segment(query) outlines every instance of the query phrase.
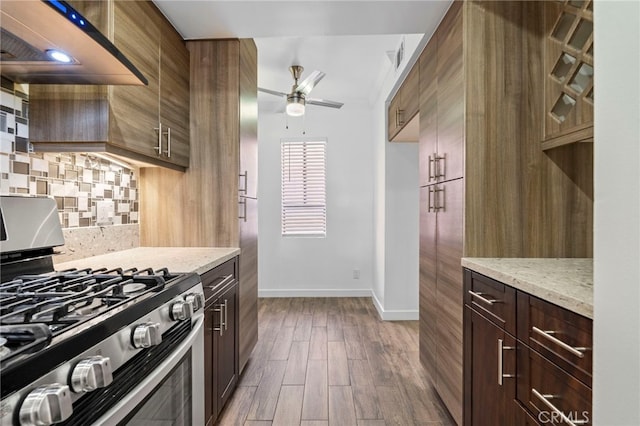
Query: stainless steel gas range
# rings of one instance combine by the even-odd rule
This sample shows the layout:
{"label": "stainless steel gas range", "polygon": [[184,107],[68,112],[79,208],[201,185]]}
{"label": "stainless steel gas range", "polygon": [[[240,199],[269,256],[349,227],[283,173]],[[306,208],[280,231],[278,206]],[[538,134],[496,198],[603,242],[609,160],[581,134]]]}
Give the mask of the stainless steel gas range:
{"label": "stainless steel gas range", "polygon": [[0,425],[93,425],[148,424],[203,425],[204,410],[203,349],[204,297],[199,275],[190,273],[174,273],[164,269],[77,269],[54,272],[51,259],[54,247],[63,243],[55,202],[47,198],[3,197],[0,206],[2,220],[0,306]]}

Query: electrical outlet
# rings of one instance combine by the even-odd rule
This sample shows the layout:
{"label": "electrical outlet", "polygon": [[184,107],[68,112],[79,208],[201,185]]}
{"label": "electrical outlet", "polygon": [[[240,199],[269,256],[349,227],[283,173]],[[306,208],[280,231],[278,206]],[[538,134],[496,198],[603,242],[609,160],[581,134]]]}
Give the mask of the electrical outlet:
{"label": "electrical outlet", "polygon": [[354,269],[353,272],[353,279],[359,279],[360,277],[360,270],[358,269]]}

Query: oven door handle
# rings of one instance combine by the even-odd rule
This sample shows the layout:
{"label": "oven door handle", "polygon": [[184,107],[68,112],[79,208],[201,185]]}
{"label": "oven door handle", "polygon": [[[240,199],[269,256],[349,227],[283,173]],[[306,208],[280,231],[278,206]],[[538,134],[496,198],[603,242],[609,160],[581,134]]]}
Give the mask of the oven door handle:
{"label": "oven door handle", "polygon": [[[196,359],[192,366],[192,380],[195,384],[195,378],[199,376],[197,373],[204,363],[203,337],[204,323],[204,314],[199,314],[197,318],[192,330],[189,334],[171,354],[145,379],[99,419],[93,424],[104,426],[115,426],[140,405],[145,399],[180,362],[189,349],[193,347],[192,356]],[[201,411],[192,413],[192,418],[195,424],[203,424],[204,414],[204,406]],[[200,393],[193,393],[193,397],[204,394],[204,382],[202,381]],[[200,387],[199,382],[197,387]]]}

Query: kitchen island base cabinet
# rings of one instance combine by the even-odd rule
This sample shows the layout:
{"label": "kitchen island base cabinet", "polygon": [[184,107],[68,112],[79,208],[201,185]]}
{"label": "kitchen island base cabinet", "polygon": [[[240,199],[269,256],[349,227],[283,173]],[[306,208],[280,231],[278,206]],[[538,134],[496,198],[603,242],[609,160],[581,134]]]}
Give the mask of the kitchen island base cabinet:
{"label": "kitchen island base cabinet", "polygon": [[228,261],[201,276],[205,294],[205,336],[204,340],[205,352],[205,367],[204,371],[205,393],[205,419],[207,425],[213,425],[237,385],[239,374],[239,331],[237,326],[238,322],[238,264],[237,258]]}
{"label": "kitchen island base cabinet", "polygon": [[464,269],[465,322],[464,349],[465,405],[464,410],[464,426],[503,425],[582,425],[591,424],[592,392],[591,388],[592,320],[473,271]]}

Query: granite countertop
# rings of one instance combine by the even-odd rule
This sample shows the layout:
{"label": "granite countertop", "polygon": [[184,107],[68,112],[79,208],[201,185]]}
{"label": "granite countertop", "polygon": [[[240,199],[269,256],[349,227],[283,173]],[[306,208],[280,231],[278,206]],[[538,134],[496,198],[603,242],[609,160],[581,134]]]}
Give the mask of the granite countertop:
{"label": "granite countertop", "polygon": [[240,248],[184,247],[139,247],[136,248],[99,255],[78,260],[56,263],[54,255],[54,266],[56,270],[63,270],[73,268],[114,268],[121,267],[125,269],[133,267],[140,269],[149,268],[158,269],[166,266],[171,273],[194,272],[201,274],[240,254]]}
{"label": "granite countertop", "polygon": [[462,266],[567,309],[584,316],[593,319],[593,259],[587,258],[462,258]]}

